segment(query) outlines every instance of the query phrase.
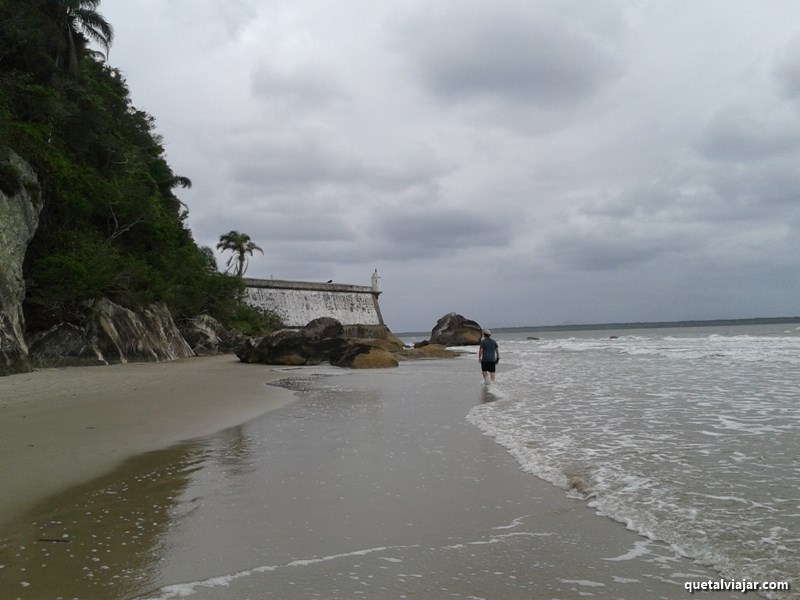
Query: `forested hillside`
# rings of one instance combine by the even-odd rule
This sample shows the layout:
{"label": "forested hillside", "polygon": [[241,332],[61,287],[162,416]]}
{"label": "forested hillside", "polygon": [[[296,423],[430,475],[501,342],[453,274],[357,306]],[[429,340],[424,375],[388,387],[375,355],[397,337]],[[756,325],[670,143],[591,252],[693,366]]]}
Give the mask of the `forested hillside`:
{"label": "forested hillside", "polygon": [[[207,311],[228,325],[252,325],[255,316],[237,301],[241,279],[218,273],[212,250],[198,247],[186,223],[188,210],[175,193],[192,184],[187,177],[174,173],[167,162],[161,138],[155,133],[153,117],[132,105],[128,88],[119,71],[106,63],[104,53],[113,41],[113,27],[100,15],[100,0],[0,0],[0,152],[14,151],[32,166],[38,176],[43,202],[39,228],[27,252],[24,268],[27,291],[24,307],[28,330],[40,330],[73,317],[82,302],[102,295],[129,308],[164,300],[177,318]],[[21,185],[12,169],[1,169],[0,189],[11,194]]]}

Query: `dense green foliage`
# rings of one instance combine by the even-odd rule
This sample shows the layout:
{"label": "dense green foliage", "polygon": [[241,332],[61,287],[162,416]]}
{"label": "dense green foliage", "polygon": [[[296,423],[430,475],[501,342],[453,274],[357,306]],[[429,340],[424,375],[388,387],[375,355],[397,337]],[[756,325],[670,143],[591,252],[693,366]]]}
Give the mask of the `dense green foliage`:
{"label": "dense green foliage", "polygon": [[[157,301],[165,301],[177,318],[206,311],[226,324],[252,330],[275,324],[241,305],[241,279],[218,273],[212,251],[197,246],[186,224],[187,210],[175,194],[176,188],[191,186],[190,180],[172,172],[152,117],[132,105],[127,86],[119,71],[102,63],[103,54],[89,49],[89,39],[107,50],[114,31],[97,11],[99,0],[0,0],[0,153],[10,148],[28,162],[38,175],[44,204],[38,231],[28,250],[25,265],[27,295],[24,307],[29,328],[38,330],[74,317],[83,301],[103,295],[131,308]],[[16,185],[13,176],[0,171],[0,181],[6,191]]]}

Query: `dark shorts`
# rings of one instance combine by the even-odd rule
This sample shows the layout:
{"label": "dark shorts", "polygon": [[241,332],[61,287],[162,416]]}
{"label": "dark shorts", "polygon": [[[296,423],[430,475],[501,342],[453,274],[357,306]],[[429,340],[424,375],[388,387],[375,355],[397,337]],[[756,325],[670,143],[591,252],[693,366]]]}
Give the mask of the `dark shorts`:
{"label": "dark shorts", "polygon": [[495,362],[491,362],[481,361],[481,370],[485,372],[495,372],[496,363]]}

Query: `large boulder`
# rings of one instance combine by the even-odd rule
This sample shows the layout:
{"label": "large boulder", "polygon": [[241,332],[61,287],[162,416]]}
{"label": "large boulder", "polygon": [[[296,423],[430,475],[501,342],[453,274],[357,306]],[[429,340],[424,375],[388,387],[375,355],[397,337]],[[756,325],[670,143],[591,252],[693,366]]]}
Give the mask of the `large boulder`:
{"label": "large boulder", "polygon": [[438,320],[436,325],[431,332],[430,343],[446,346],[453,346],[476,345],[480,343],[482,336],[482,328],[477,322],[467,319],[459,314],[453,312],[444,316]]}
{"label": "large boulder", "polygon": [[373,330],[382,336],[377,339],[355,339],[347,337],[347,330],[338,320],[327,317],[315,319],[299,330],[291,329],[284,329],[257,340],[248,340],[238,346],[235,352],[242,362],[278,365],[315,365],[325,361],[335,366],[351,368],[378,368],[395,367],[399,364],[392,353],[403,348],[403,342],[390,333],[383,325],[381,331]]}
{"label": "large boulder", "polygon": [[410,348],[406,348],[394,353],[394,356],[400,360],[436,359],[449,358],[460,356],[458,352],[446,349],[445,346],[437,344],[426,344]]}
{"label": "large boulder", "polygon": [[391,353],[398,352],[404,348],[404,343],[398,338],[392,335],[391,337],[383,338],[355,338],[349,340],[351,344],[363,344],[379,348]]}
{"label": "large boulder", "polygon": [[24,337],[25,327],[22,306],[25,294],[22,266],[27,247],[37,228],[42,204],[40,188],[36,175],[28,164],[11,151],[0,149],[0,375],[31,371],[31,366],[28,356],[28,348]]}
{"label": "large boulder", "polygon": [[244,362],[256,362],[275,365],[316,365],[328,360],[332,352],[340,350],[347,346],[347,340],[342,336],[343,328],[339,321],[331,318],[323,317],[312,321],[300,330],[288,329],[280,330],[257,341],[249,341],[236,347],[236,355]]}
{"label": "large boulder", "polygon": [[339,338],[344,337],[344,328],[341,322],[331,317],[320,317],[311,321],[302,328],[301,332],[313,339],[318,340],[329,338]]}
{"label": "large boulder", "polygon": [[363,343],[351,343],[341,350],[333,353],[330,358],[330,364],[337,367],[363,369],[378,368],[392,368],[398,366],[398,361],[391,353],[377,346]]}
{"label": "large boulder", "polygon": [[137,312],[116,304],[105,298],[85,303],[82,322],[78,324],[59,324],[45,332],[33,335],[30,340],[30,358],[39,366],[84,365],[138,362],[164,362],[195,355],[182,337],[165,304],[153,304]]}
{"label": "large boulder", "polygon": [[247,337],[235,347],[234,352],[241,362],[248,363],[260,363],[262,354],[259,347],[263,339],[262,337],[251,338]]}

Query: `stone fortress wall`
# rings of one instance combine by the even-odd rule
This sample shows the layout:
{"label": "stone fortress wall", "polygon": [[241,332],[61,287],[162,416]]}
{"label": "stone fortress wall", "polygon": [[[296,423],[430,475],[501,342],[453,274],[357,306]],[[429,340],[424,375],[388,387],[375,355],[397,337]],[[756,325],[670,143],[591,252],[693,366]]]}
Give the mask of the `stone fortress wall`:
{"label": "stone fortress wall", "polygon": [[265,279],[244,278],[245,289],[245,301],[253,307],[269,310],[277,314],[288,327],[302,327],[314,319],[320,317],[331,317],[338,320],[345,326],[385,326],[378,302],[380,292],[380,277],[376,270],[372,277],[371,286]]}

